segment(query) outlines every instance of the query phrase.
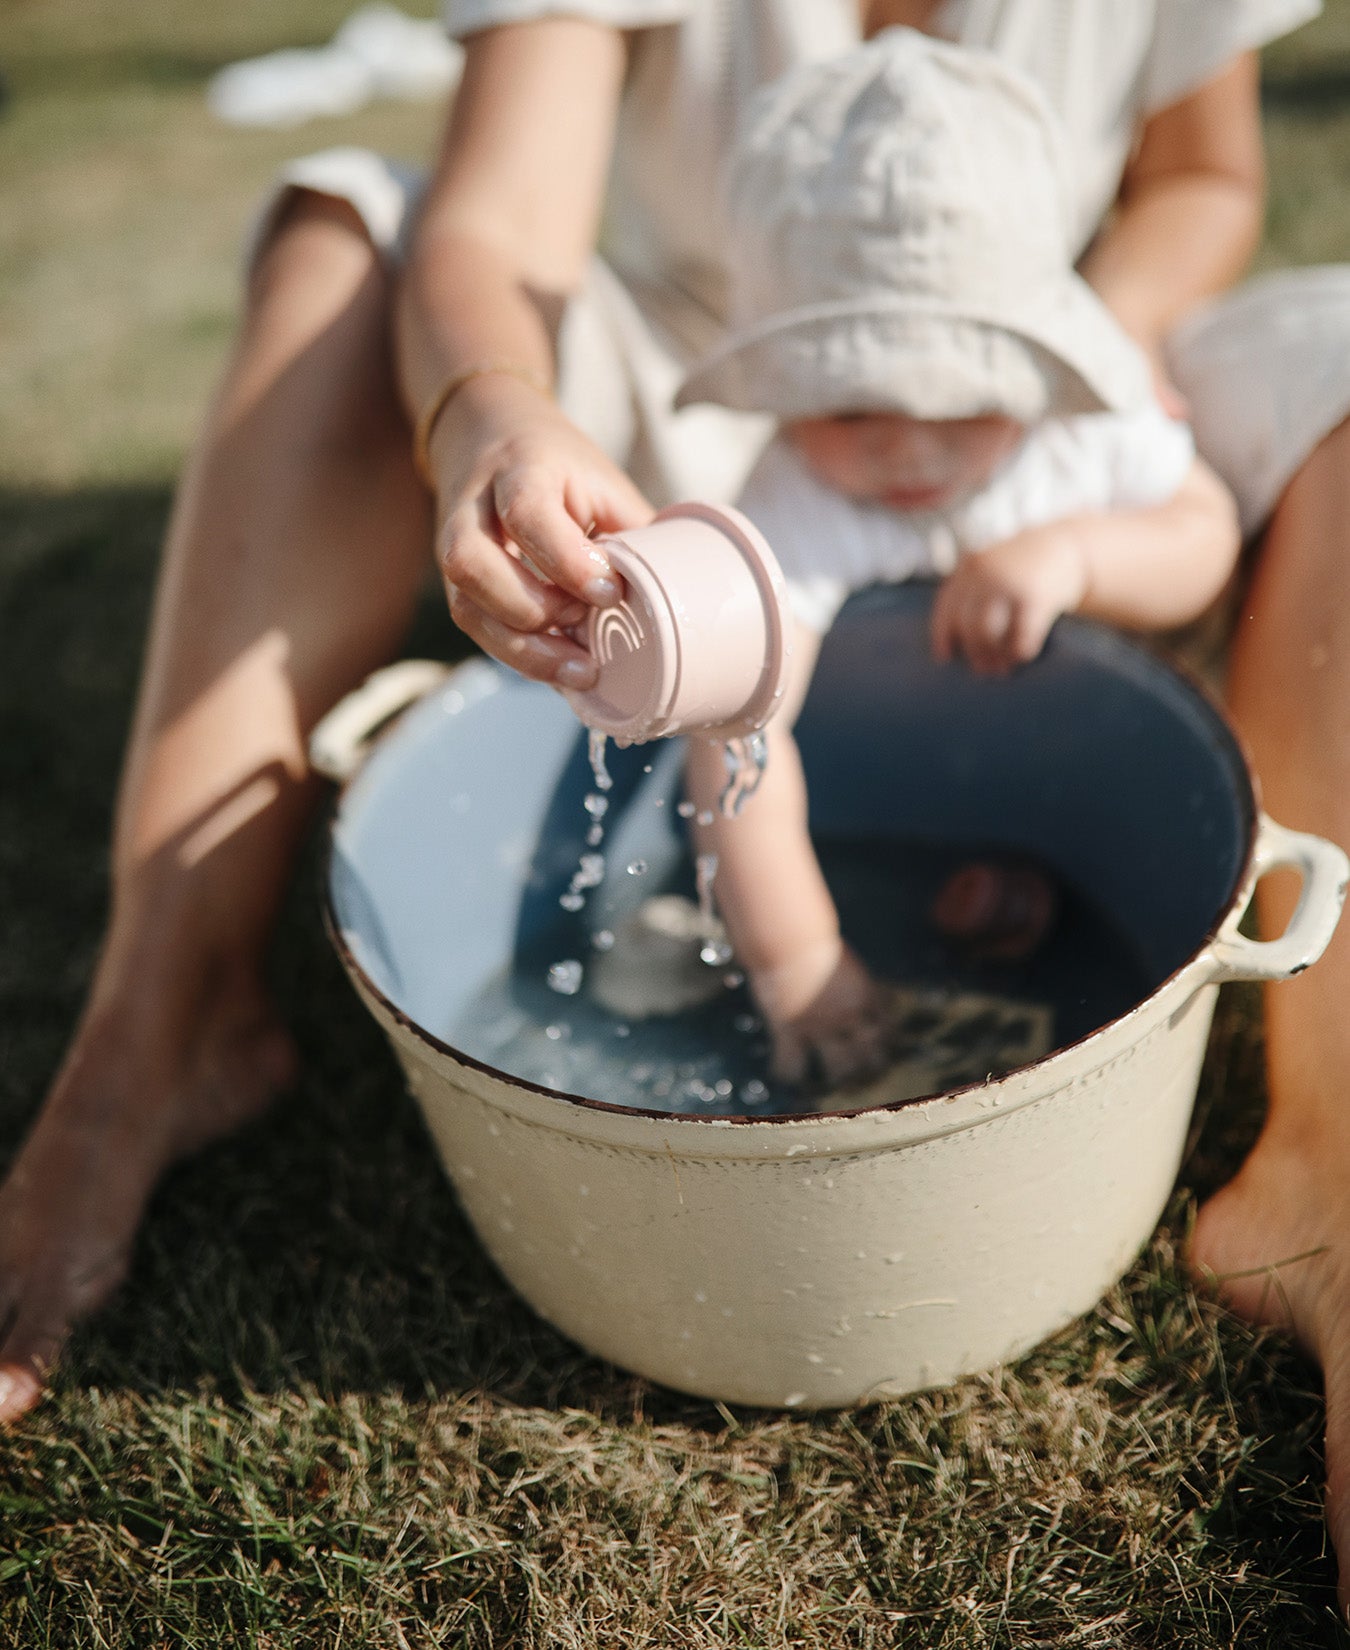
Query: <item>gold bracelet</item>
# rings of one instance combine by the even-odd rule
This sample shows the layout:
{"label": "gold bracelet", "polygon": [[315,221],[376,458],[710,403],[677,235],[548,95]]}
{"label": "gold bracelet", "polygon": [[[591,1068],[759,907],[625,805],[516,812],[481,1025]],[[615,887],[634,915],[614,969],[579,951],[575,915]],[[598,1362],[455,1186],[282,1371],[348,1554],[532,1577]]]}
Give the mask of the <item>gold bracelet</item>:
{"label": "gold bracelet", "polygon": [[437,422],[453,397],[470,382],[483,376],[501,374],[516,378],[545,395],[551,394],[549,382],[540,374],[531,368],[512,362],[481,362],[473,365],[451,376],[441,387],[420,416],[415,429],[413,444],[413,461],[417,474],[429,490],[435,491],[435,478],[431,467],[430,443]]}

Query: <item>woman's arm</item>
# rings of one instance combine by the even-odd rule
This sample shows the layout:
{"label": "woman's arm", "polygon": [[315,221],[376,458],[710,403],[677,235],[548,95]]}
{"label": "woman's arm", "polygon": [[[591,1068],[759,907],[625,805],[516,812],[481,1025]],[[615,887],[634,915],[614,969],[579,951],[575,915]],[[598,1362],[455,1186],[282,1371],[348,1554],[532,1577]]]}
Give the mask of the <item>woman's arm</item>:
{"label": "woman's arm", "polygon": [[1156,358],[1161,340],[1187,309],[1229,286],[1246,267],[1261,234],[1265,199],[1265,168],[1261,134],[1257,58],[1248,52],[1203,87],[1149,119],[1124,176],[1115,212],[1083,259],[1081,271],[1129,332]]}
{"label": "woman's arm", "polygon": [[397,307],[397,347],[404,394],[414,426],[435,406],[446,386],[462,380],[434,418],[427,450],[437,496],[438,554],[456,622],[490,652],[532,676],[584,684],[594,672],[582,651],[554,630],[618,596],[607,564],[586,539],[588,527],[611,528],[646,520],[651,510],[625,476],[563,417],[543,387],[553,383],[555,327],[568,297],[579,285],[596,235],[625,61],[623,35],[578,19],[560,17],[484,31],[468,41],[464,74],[417,230]]}

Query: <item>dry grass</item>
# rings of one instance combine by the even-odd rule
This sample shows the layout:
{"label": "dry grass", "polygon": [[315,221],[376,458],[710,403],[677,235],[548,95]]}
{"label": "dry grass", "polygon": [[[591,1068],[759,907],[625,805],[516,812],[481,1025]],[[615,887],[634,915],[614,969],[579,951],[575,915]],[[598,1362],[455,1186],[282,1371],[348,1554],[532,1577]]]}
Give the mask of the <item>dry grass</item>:
{"label": "dry grass", "polygon": [[[310,1064],[299,1094],[266,1123],[175,1174],[155,1202],[130,1282],[109,1312],[79,1335],[49,1405],[0,1442],[0,1643],[25,1647],[592,1646],[1219,1647],[1308,1647],[1346,1642],[1333,1617],[1332,1573],[1320,1526],[1319,1400],[1314,1375],[1278,1341],[1254,1337],[1188,1288],[1176,1262],[1192,1201],[1230,1173],[1260,1122],[1260,1041],[1253,994],[1230,993],[1217,1023],[1184,1185],[1152,1247],[1102,1307],[1018,1366],[945,1392],[832,1418],[736,1413],[662,1392],[587,1358],[535,1319],[498,1279],[460,1217],[376,1031],[356,1012],[314,920],[312,867],[298,887],[277,971]],[[203,74],[229,56],[326,34],[342,9],[303,0],[241,0],[212,10],[149,0],[9,0],[3,52],[17,95],[0,131],[0,649],[0,1135],[14,1144],[59,1054],[88,971],[106,893],[102,845],[171,476],[221,355],[236,303],[234,249],[261,180],[297,140],[213,130],[199,104]],[[1322,26],[1271,58],[1274,258],[1349,257],[1350,2],[1335,0]],[[301,134],[303,144],[353,138],[415,153],[430,140],[427,111],[390,109]],[[429,611],[418,648],[446,646],[444,620]]]}

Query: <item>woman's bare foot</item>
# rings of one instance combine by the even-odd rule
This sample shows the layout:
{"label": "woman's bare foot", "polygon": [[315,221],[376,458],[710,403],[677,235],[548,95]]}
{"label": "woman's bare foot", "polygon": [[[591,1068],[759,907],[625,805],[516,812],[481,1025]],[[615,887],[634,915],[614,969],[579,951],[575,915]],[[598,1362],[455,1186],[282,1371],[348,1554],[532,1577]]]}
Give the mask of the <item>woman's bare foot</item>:
{"label": "woman's bare foot", "polygon": [[296,1075],[295,1049],[258,988],[250,983],[212,990],[200,1006],[188,1045],[172,1048],[134,1023],[146,1016],[123,1010],[95,1010],[83,1026],[0,1192],[0,1421],[10,1421],[38,1403],[47,1373],[74,1323],[101,1305],[124,1277],[147,1198],[168,1164],[255,1117]]}
{"label": "woman's bare foot", "polygon": [[1350,1129],[1343,1125],[1302,1137],[1283,1138],[1268,1128],[1237,1176],[1202,1207],[1191,1243],[1189,1264],[1202,1280],[1216,1286],[1228,1306],[1253,1323],[1287,1331],[1323,1367],[1326,1395],[1326,1519],[1340,1562],[1339,1598],[1343,1609],[1350,1608]]}
{"label": "woman's bare foot", "polygon": [[943,935],[960,943],[976,957],[988,960],[1018,960],[1031,954],[1044,940],[1058,913],[1059,894],[1049,874],[1030,862],[1019,860],[974,861],[958,869],[944,883],[929,909],[932,922]]}
{"label": "woman's bare foot", "polygon": [[855,953],[838,938],[814,946],[787,962],[749,971],[749,985],[770,1030],[772,1041],[771,1072],[779,1081],[835,1088],[876,1076],[885,1068],[887,1051],[887,999]]}

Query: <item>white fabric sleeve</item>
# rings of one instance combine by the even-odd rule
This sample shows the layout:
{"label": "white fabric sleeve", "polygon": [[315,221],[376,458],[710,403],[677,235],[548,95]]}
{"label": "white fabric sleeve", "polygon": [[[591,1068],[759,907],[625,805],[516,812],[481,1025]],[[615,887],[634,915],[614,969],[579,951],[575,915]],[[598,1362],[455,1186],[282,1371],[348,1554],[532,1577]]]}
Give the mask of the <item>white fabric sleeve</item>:
{"label": "white fabric sleeve", "polygon": [[546,17],[569,16],[624,30],[666,25],[684,20],[689,16],[693,0],[442,0],[442,18],[449,36],[458,39],[493,26],[533,21]]}
{"label": "white fabric sleeve", "polygon": [[1204,85],[1246,51],[1256,49],[1304,24],[1321,12],[1321,0],[1157,0],[1153,42],[1143,72],[1141,104],[1145,115],[1167,107]]}
{"label": "white fabric sleeve", "polygon": [[1189,425],[1166,415],[1160,408],[1126,416],[1105,418],[1102,438],[1107,450],[1110,473],[1110,495],[1105,509],[1142,509],[1165,503],[1177,494],[1194,462],[1196,451],[1193,433]]}
{"label": "white fabric sleeve", "polygon": [[1132,414],[1092,414],[1045,421],[1032,430],[1007,467],[955,513],[953,525],[962,551],[979,551],[1025,530],[1081,513],[1146,508],[1164,503],[1177,493],[1194,460],[1194,440],[1188,425],[1169,418],[1159,407]]}

